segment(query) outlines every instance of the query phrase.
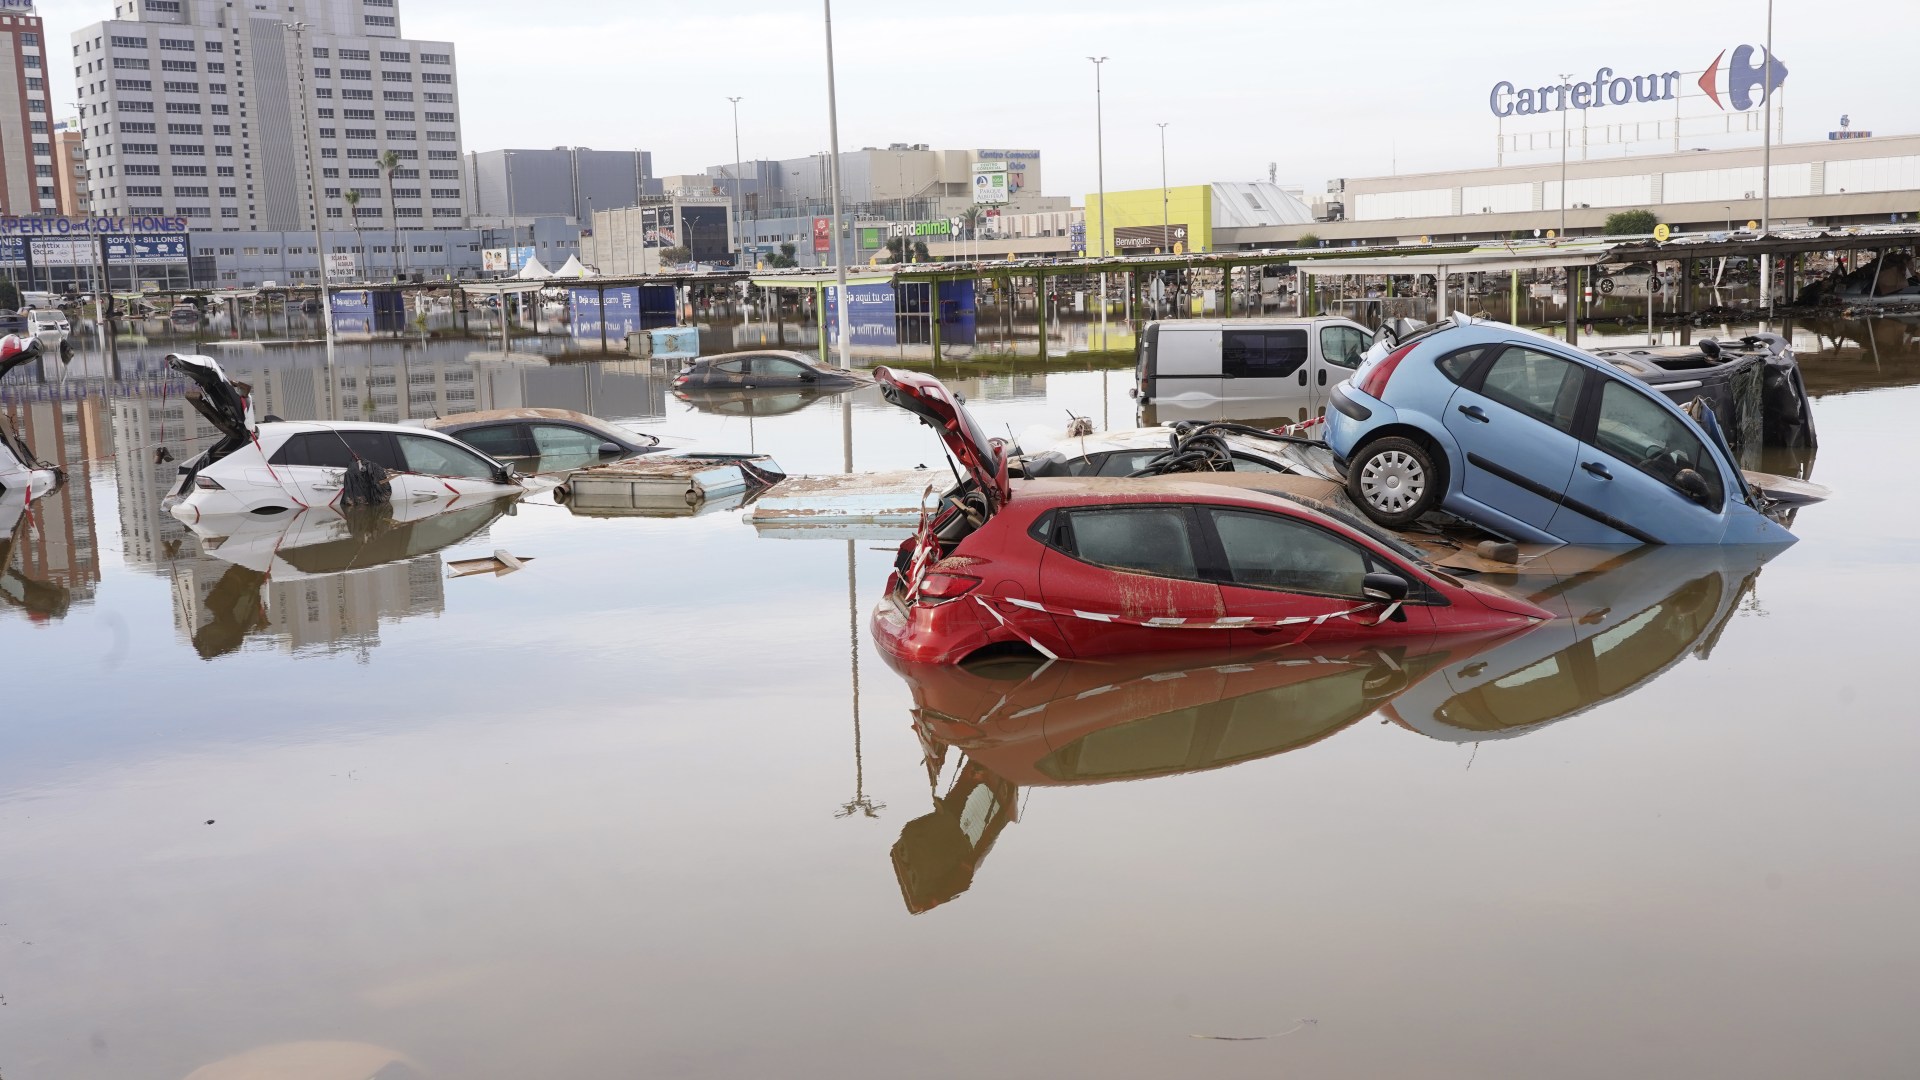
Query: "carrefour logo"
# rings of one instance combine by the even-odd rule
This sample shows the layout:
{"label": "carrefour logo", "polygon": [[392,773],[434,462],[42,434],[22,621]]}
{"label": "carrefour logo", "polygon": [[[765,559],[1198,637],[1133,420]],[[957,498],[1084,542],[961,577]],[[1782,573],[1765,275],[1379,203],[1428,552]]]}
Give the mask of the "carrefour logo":
{"label": "carrefour logo", "polygon": [[[1504,80],[1493,85],[1488,100],[1490,111],[1497,117],[1519,116],[1674,100],[1681,71],[1672,71],[1633,75],[1618,74],[1612,67],[1600,67],[1589,80],[1526,88]],[[1722,69],[1725,50],[1710,64],[1697,83],[1718,108],[1748,109],[1764,99],[1767,92],[1782,85],[1788,70],[1775,56],[1762,65],[1752,62],[1756,53],[1764,55],[1765,50],[1742,44],[1733,51],[1732,62]]]}
{"label": "carrefour logo", "polygon": [[[1764,101],[1767,95],[1782,85],[1788,71],[1776,56],[1768,57],[1765,50],[1742,44],[1733,51],[1732,61],[1723,72],[1720,64],[1727,54],[1723,49],[1697,81],[1706,96],[1724,111],[1728,105],[1721,100],[1723,92],[1734,109],[1744,111]],[[1761,64],[1753,63],[1756,52],[1767,59]],[[1757,88],[1760,92],[1757,98],[1753,93]]]}

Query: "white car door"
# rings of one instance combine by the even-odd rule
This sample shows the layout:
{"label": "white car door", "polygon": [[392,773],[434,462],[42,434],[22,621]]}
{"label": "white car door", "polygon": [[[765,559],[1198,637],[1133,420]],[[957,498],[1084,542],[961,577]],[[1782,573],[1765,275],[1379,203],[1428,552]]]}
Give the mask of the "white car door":
{"label": "white car door", "polygon": [[399,433],[393,436],[399,444],[401,461],[408,479],[408,499],[424,499],[451,495],[489,498],[518,491],[518,486],[500,481],[497,466],[477,453],[450,439],[427,434]]}

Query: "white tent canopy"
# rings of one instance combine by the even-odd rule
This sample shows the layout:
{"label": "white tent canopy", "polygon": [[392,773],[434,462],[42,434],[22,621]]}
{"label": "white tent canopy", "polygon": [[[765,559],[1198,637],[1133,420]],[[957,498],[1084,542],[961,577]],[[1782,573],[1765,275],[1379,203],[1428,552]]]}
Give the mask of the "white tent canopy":
{"label": "white tent canopy", "polygon": [[552,276],[558,278],[584,278],[596,276],[578,259],[577,255],[570,255],[569,260],[557,271]]}
{"label": "white tent canopy", "polygon": [[524,280],[545,279],[550,278],[554,275],[535,257],[530,257],[526,263],[515,277]]}

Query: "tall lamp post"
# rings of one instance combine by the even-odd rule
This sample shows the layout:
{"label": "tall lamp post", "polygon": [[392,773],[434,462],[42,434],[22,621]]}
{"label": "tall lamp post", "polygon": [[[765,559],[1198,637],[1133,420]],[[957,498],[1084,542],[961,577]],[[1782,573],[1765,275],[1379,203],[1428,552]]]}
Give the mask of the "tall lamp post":
{"label": "tall lamp post", "polygon": [[317,154],[314,145],[313,126],[310,121],[310,95],[307,87],[304,36],[310,25],[304,22],[290,21],[282,25],[295,36],[297,82],[301,105],[301,116],[307,154],[307,174],[314,224],[315,247],[323,332],[329,359],[332,355],[334,339],[330,292],[327,287],[325,250],[320,190],[314,164]]}
{"label": "tall lamp post", "polygon": [[[1103,109],[1102,78],[1102,68],[1108,57],[1104,56],[1096,57],[1088,56],[1096,71],[1096,157],[1100,227],[1101,255],[1103,261],[1108,255],[1108,244],[1109,224],[1105,215],[1104,192]],[[1100,273],[1100,292],[1103,350],[1105,346],[1104,326],[1108,308],[1106,274],[1104,270]]]}
{"label": "tall lamp post", "polygon": [[[828,86],[830,149],[830,173],[833,218],[830,231],[832,257],[836,268],[836,314],[839,331],[838,354],[839,366],[843,369],[850,368],[849,341],[852,332],[848,319],[847,275],[841,240],[842,206],[842,183],[837,128],[837,105],[833,56],[833,41],[831,25],[831,0],[823,0]],[[843,417],[843,424],[850,423],[849,414]],[[850,448],[848,469],[850,472]]]}
{"label": "tall lamp post", "polygon": [[1559,237],[1564,240],[1567,236],[1566,212],[1568,200],[1567,186],[1568,136],[1567,115],[1571,86],[1572,74],[1562,74],[1560,87],[1561,95],[1559,104],[1562,115],[1562,154],[1560,188],[1560,216]]}
{"label": "tall lamp post", "polygon": [[[1770,227],[1771,150],[1773,127],[1774,60],[1772,52],[1773,0],[1767,0],[1767,18],[1765,52],[1762,68],[1765,109],[1763,120],[1764,125],[1761,236],[1766,234]],[[1770,316],[1774,307],[1771,283],[1772,254],[1762,253],[1761,258],[1760,286],[1762,295],[1762,306]]]}
{"label": "tall lamp post", "polygon": [[[741,222],[738,193],[740,166],[740,151],[738,117],[738,104],[743,98],[739,96],[729,96],[728,100],[732,107],[734,141],[736,154],[732,170],[730,189],[735,235],[738,240]],[[742,248],[744,254],[745,248],[743,243]]]}
{"label": "tall lamp post", "polygon": [[1166,140],[1165,129],[1169,124],[1165,122],[1158,122],[1160,137],[1160,152],[1162,179],[1163,229],[1161,250],[1163,254],[1171,254],[1171,244],[1169,218],[1169,191],[1167,181],[1166,150]]}

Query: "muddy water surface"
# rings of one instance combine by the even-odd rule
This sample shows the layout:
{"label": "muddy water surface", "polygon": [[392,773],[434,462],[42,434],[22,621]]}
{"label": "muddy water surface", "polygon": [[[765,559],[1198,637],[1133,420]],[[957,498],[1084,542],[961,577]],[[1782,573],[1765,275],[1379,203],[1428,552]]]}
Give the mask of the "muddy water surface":
{"label": "muddy water surface", "polygon": [[[80,1077],[1115,1076],[1903,1076],[1920,1057],[1917,729],[1903,607],[1920,592],[1920,509],[1907,490],[1920,361],[1912,327],[1889,322],[1795,326],[1824,444],[1805,472],[1838,494],[1795,520],[1801,543],[1781,553],[1658,551],[1575,567],[1540,587],[1568,616],[1554,632],[1496,646],[1068,667],[897,673],[874,653],[864,623],[891,561],[885,540],[763,538],[729,509],[681,519],[579,517],[544,497],[353,546],[238,535],[210,549],[159,509],[173,454],[198,448],[176,384],[156,376],[163,340],[9,384],[6,407],[46,457],[59,445],[74,481],[13,528],[0,595],[0,653],[10,660],[0,737],[0,1071],[9,1080]],[[315,349],[273,348],[231,356],[278,415],[389,419],[468,407],[584,408],[690,444],[769,451],[793,472],[943,465],[930,433],[874,395],[686,404],[646,364],[558,365],[470,356],[486,343],[348,347],[329,369]],[[1038,371],[954,378],[992,431],[1061,424],[1068,412],[1131,424],[1128,372]],[[448,579],[443,562],[504,549],[533,560],[518,574]]]}

